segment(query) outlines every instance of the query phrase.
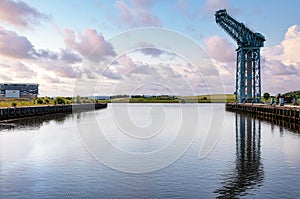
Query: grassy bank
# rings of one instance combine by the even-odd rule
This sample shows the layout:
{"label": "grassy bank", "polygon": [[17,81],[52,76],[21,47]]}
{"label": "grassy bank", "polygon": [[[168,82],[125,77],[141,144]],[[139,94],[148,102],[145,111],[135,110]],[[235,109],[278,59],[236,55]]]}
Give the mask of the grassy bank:
{"label": "grassy bank", "polygon": [[28,99],[22,98],[14,99],[10,98],[6,99],[1,99],[0,102],[0,108],[7,107],[18,107],[31,106],[48,105],[67,104],[72,104],[73,102],[78,103],[99,103],[98,100],[90,99],[86,97],[75,97],[77,98],[69,97],[58,97],[54,98],[46,97],[38,97],[40,98],[32,99]]}
{"label": "grassy bank", "polygon": [[226,95],[218,94],[213,94],[211,95],[190,96],[180,96],[176,97],[172,96],[156,96],[148,97],[140,96],[116,98],[113,98],[109,100],[98,100],[102,102],[113,103],[161,103],[220,103],[235,102],[235,95],[233,94],[224,94]]}
{"label": "grassy bank", "polygon": [[68,104],[72,104],[72,102],[79,103],[129,103],[187,103],[217,103],[234,102],[236,97],[232,94],[228,94],[224,95],[220,94],[214,94],[212,95],[188,96],[181,96],[177,97],[173,96],[155,96],[147,97],[143,96],[121,97],[113,97],[110,99],[103,100],[99,99],[90,99],[86,97],[82,97],[78,96],[74,98],[72,97],[58,97],[54,98],[46,97],[41,97],[34,99],[30,100],[26,99],[0,99],[0,107],[17,107],[32,106],[45,105]]}

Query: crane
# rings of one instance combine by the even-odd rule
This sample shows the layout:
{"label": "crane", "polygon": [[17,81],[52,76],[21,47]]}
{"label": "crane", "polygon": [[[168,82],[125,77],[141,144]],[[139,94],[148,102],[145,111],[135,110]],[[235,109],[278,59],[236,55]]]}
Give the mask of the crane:
{"label": "crane", "polygon": [[245,25],[232,17],[228,15],[226,9],[220,9],[215,14],[215,19],[217,24],[228,34],[236,41],[238,46],[237,50],[236,77],[236,102],[241,103],[246,102],[261,103],[261,84],[260,61],[260,48],[264,46],[265,37],[261,34],[253,31]]}

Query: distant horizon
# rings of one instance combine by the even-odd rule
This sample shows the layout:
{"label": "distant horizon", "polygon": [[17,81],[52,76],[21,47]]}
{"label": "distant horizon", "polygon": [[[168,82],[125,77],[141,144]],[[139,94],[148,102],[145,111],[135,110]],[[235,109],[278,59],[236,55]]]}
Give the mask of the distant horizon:
{"label": "distant horizon", "polygon": [[[160,94],[156,95],[148,94],[136,94],[132,95],[126,94],[122,94],[104,95],[97,95],[83,96],[79,95],[81,97],[113,97],[118,96],[123,97],[141,96],[149,96],[153,97],[158,96],[166,96],[183,97],[190,97],[205,96],[222,95],[236,95],[233,93],[224,93],[226,94],[219,93],[215,93],[213,94],[208,94],[190,95],[176,95]],[[39,95],[38,97],[76,97],[77,95],[75,96],[67,96],[69,95],[64,96],[60,95],[52,96],[45,95],[43,96]],[[269,92],[270,96],[275,96],[279,94],[283,94],[291,92],[296,92],[294,91],[290,91],[288,92],[278,93],[274,94],[270,93]],[[263,93],[261,97],[263,97]]]}

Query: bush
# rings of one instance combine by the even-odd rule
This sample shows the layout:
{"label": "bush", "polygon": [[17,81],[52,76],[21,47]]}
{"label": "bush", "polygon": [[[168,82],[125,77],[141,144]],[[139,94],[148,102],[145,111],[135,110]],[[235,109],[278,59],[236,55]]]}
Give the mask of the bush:
{"label": "bush", "polygon": [[62,97],[56,97],[54,101],[55,104],[65,104],[65,99]]}
{"label": "bush", "polygon": [[44,101],[44,103],[49,104],[50,102],[49,98],[46,98]]}
{"label": "bush", "polygon": [[265,93],[264,92],[263,97],[266,101],[270,98],[270,94],[269,93]]}
{"label": "bush", "polygon": [[17,105],[17,103],[16,102],[12,102],[11,105],[11,106],[16,107]]}
{"label": "bush", "polygon": [[44,102],[42,98],[38,98],[37,100],[37,104],[43,104]]}
{"label": "bush", "polygon": [[81,102],[81,97],[78,95],[77,95],[75,100],[75,104],[76,103],[80,104]]}

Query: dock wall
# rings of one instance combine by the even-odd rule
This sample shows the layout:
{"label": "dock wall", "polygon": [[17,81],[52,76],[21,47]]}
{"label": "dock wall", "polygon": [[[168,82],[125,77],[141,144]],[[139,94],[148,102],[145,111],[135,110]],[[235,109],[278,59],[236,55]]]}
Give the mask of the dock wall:
{"label": "dock wall", "polygon": [[104,103],[99,103],[101,104],[80,104],[60,105],[39,106],[19,107],[14,107],[0,108],[0,120],[4,120],[9,119],[27,117],[32,116],[36,116],[49,114],[60,113],[68,113],[81,111],[85,111],[99,109],[106,108],[108,104]]}
{"label": "dock wall", "polygon": [[231,103],[227,103],[225,106],[227,111],[231,111],[243,113],[248,113],[252,114],[261,118],[270,119],[275,119],[287,121],[291,122],[300,123],[300,107],[298,106],[274,106],[262,104],[243,104]]}

